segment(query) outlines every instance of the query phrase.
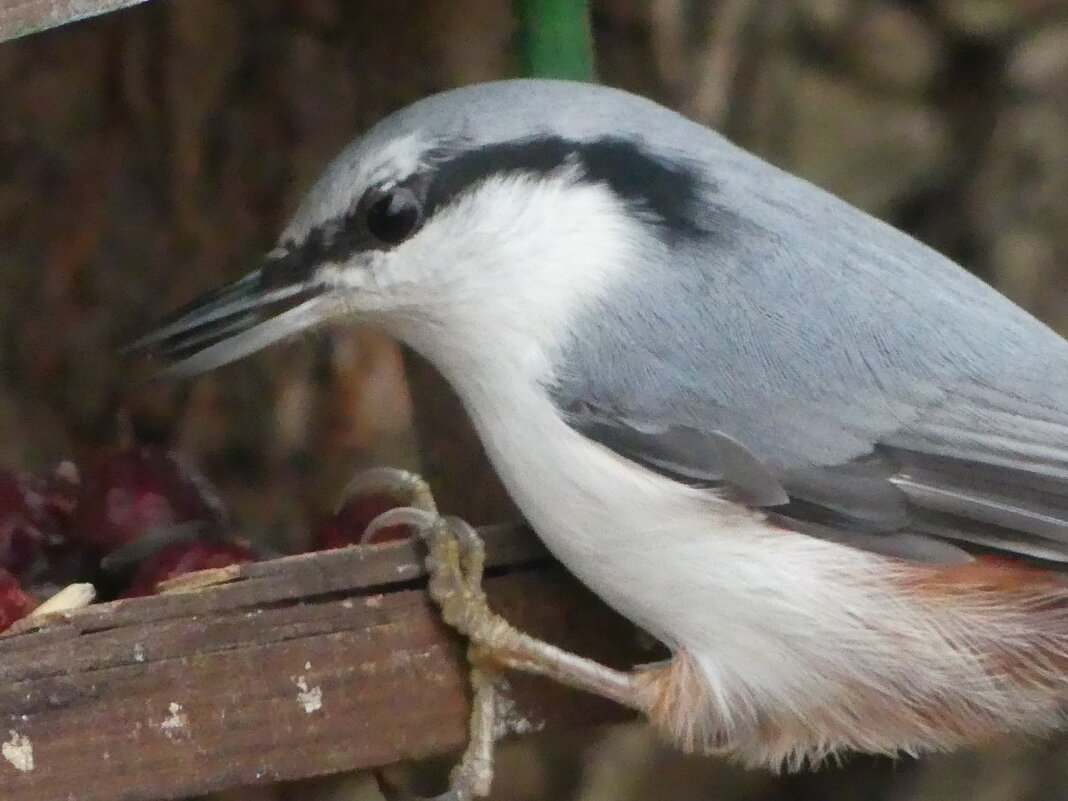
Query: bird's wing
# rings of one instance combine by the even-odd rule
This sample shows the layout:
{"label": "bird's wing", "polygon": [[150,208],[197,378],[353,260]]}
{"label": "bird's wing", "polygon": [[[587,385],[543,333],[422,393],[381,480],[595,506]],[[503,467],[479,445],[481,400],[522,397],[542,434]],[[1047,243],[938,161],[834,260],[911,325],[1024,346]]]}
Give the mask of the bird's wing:
{"label": "bird's wing", "polygon": [[[1068,403],[1059,407],[1001,388],[972,383],[958,388],[917,413],[907,424],[873,439],[865,453],[839,462],[819,463],[801,453],[787,453],[793,433],[767,418],[759,436],[748,436],[735,419],[721,418],[730,430],[628,416],[633,410],[575,403],[564,416],[580,432],[639,464],[684,482],[708,487],[741,503],[764,508],[774,521],[808,534],[892,556],[927,561],[954,562],[977,552],[995,552],[1023,559],[1068,564]],[[769,449],[767,430],[774,430],[782,447]]]}

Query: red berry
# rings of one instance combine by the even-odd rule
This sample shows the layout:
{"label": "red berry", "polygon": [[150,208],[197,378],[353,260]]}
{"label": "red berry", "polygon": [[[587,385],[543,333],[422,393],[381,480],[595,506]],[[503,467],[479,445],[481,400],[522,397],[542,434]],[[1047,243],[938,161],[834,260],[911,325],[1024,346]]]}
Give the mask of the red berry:
{"label": "red berry", "polygon": [[257,561],[259,556],[247,545],[240,543],[212,543],[198,541],[167,546],[140,564],[137,569],[131,582],[121,597],[135,597],[154,594],[158,583],[192,572]]}
{"label": "red berry", "polygon": [[98,458],[82,470],[77,506],[72,519],[71,539],[106,552],[137,539],[147,531],[184,522],[201,521],[212,531],[221,531],[225,524],[225,514],[219,501],[203,478],[162,449],[150,446],[132,446],[113,451]]}
{"label": "red berry", "polygon": [[[398,499],[384,492],[362,494],[348,499],[335,513],[321,523],[313,535],[313,550],[322,550],[340,548],[359,543],[364,531],[373,520],[384,512],[402,505]],[[383,529],[376,533],[373,541],[380,542],[407,538],[409,534],[408,526],[396,525]]]}
{"label": "red berry", "polygon": [[28,614],[37,606],[37,602],[22,590],[17,579],[10,573],[5,570],[0,569],[0,631],[7,629],[14,623]]}

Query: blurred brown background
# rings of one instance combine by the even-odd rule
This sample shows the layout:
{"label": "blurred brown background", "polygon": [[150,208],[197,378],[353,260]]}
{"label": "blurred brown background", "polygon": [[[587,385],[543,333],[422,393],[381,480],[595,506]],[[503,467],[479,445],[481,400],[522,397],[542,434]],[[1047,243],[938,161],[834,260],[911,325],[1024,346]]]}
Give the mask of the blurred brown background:
{"label": "blurred brown background", "polygon": [[[442,479],[443,506],[476,518],[503,514],[501,498],[478,476],[477,455],[455,429],[454,410],[422,368],[412,386],[423,446],[418,445],[399,351],[371,332],[341,330],[275,349],[189,384],[148,386],[116,350],[170,308],[245,271],[267,249],[306,188],[339,147],[387,112],[437,89],[514,74],[509,0],[158,0],[143,6],[0,46],[0,465],[40,469],[131,435],[172,445],[203,468],[219,486],[242,533],[285,550],[299,548],[311,521],[329,509],[349,473],[369,463],[420,465]],[[1063,332],[1068,331],[1068,10],[1056,0],[595,0],[593,22],[600,79],[658,99],[716,127],[780,166],[811,179],[953,256]],[[687,759],[662,751],[641,726],[522,742],[502,750],[495,796],[500,799],[795,801],[818,799],[1038,801],[1068,797],[1068,753],[1061,743],[1004,743],[983,752],[895,763],[857,759],[814,775],[783,777],[738,771],[714,759]],[[235,799],[374,799],[364,779],[333,780],[232,793]]]}

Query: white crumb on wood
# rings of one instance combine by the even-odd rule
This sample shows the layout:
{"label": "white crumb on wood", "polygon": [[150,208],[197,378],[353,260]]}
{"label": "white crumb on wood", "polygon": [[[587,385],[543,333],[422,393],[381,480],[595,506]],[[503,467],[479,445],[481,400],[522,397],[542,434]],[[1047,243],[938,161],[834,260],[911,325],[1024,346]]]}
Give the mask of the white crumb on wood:
{"label": "white crumb on wood", "polygon": [[[320,686],[309,687],[307,680],[305,676],[300,676],[293,679],[299,691],[296,698],[297,702],[304,710],[308,714],[314,713],[322,708],[322,691]],[[306,663],[306,669],[310,667],[310,663]]]}
{"label": "white crumb on wood", "polygon": [[10,740],[0,745],[0,754],[17,770],[21,772],[28,772],[34,770],[34,758],[32,745],[29,738],[10,729]]}
{"label": "white crumb on wood", "polygon": [[173,702],[168,706],[169,716],[161,722],[160,727],[169,739],[175,739],[188,724],[188,717],[180,704]]}
{"label": "white crumb on wood", "polygon": [[89,583],[75,583],[67,586],[50,597],[30,613],[29,617],[36,619],[42,618],[49,615],[78,610],[89,606],[95,598],[96,594],[95,587]]}

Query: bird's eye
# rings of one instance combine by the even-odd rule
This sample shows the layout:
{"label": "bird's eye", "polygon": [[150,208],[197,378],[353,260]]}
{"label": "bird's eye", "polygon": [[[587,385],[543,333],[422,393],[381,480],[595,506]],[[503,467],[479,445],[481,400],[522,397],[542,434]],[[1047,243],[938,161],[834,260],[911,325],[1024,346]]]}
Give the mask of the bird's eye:
{"label": "bird's eye", "polygon": [[398,186],[387,190],[371,189],[365,201],[365,222],[368,232],[376,239],[386,244],[395,245],[403,241],[413,233],[421,224],[423,215],[421,203],[412,190],[406,187]]}

